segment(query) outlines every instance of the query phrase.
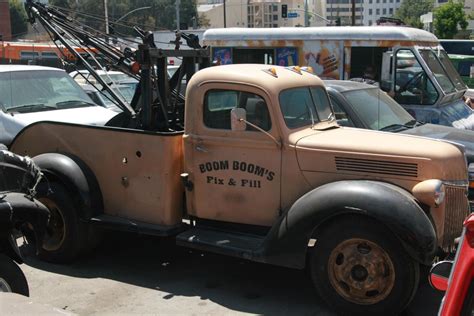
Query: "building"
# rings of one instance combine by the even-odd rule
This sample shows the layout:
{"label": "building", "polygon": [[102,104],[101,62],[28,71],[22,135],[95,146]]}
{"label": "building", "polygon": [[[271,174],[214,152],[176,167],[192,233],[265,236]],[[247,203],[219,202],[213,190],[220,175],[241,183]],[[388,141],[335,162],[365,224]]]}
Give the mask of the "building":
{"label": "building", "polygon": [[363,25],[371,25],[375,24],[378,19],[382,17],[393,17],[397,9],[400,7],[402,0],[364,0]]}
{"label": "building", "polygon": [[[341,25],[352,25],[352,0],[325,0],[325,9],[326,17],[330,22],[331,25],[335,25],[340,22]],[[355,0],[355,25],[362,25],[363,23],[364,4],[364,0]]]}
{"label": "building", "polygon": [[225,26],[224,23],[224,0],[198,0],[198,14],[209,21],[209,28],[236,27],[267,28],[305,26],[319,26],[327,24],[323,10],[323,2],[319,0],[225,0]]}
{"label": "building", "polygon": [[0,40],[7,41],[11,40],[12,35],[11,33],[10,14],[9,5],[9,1],[7,0],[0,0],[0,36],[2,37]]}

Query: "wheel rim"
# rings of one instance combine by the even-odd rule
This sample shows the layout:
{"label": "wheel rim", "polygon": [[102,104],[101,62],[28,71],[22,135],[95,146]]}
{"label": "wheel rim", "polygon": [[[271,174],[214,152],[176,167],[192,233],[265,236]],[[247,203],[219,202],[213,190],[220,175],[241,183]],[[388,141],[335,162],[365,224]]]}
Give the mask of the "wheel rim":
{"label": "wheel rim", "polygon": [[375,304],[383,300],[390,294],[395,282],[395,271],[393,263],[388,254],[378,245],[368,240],[362,239],[350,239],[342,242],[331,252],[328,263],[328,274],[331,285],[336,291],[340,295],[345,299],[356,304],[367,305]]}
{"label": "wheel rim", "polygon": [[10,286],[6,280],[0,277],[0,292],[12,292],[12,290]]}
{"label": "wheel rim", "polygon": [[64,218],[61,211],[57,204],[53,201],[47,198],[40,198],[39,201],[43,203],[50,211],[50,219],[48,223],[46,231],[43,242],[43,249],[50,251],[54,251],[59,249],[62,245],[64,241],[66,233],[65,223]]}

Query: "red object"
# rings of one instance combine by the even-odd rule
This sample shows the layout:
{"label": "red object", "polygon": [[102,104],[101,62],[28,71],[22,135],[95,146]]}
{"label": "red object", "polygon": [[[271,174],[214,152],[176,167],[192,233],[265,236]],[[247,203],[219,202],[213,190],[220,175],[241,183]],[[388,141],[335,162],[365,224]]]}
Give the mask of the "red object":
{"label": "red object", "polygon": [[169,60],[169,65],[174,65],[174,60],[170,59],[172,60]]}
{"label": "red object", "polygon": [[138,62],[134,62],[131,67],[131,70],[134,74],[138,74],[140,70],[140,64]]}
{"label": "red object", "polygon": [[441,316],[449,316],[460,315],[463,307],[463,303],[469,299],[466,295],[473,279],[474,273],[474,214],[471,214],[465,221],[463,234],[456,256],[448,284],[448,288],[444,297],[439,314]]}

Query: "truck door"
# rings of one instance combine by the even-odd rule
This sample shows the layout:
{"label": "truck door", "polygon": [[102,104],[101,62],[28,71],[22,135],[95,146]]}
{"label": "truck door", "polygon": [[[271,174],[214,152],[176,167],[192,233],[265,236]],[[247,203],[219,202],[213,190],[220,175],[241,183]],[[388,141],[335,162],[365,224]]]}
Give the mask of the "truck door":
{"label": "truck door", "polygon": [[[201,121],[195,123],[195,129],[185,136],[185,160],[186,171],[190,173],[190,178],[193,183],[193,189],[187,191],[188,213],[199,218],[237,223],[269,226],[279,214],[280,201],[281,150],[277,143],[278,134],[269,99],[266,94],[256,88],[239,85],[225,84],[212,84],[212,88],[203,89],[202,100],[195,119]],[[239,131],[231,129],[231,111],[235,108],[245,109],[247,121],[261,128],[265,133],[249,125]]]}

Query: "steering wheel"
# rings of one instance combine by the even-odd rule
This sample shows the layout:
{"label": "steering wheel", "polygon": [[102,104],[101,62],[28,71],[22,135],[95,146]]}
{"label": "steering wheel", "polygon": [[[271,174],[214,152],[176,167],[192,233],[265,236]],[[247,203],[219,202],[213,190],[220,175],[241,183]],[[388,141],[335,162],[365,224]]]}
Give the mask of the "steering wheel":
{"label": "steering wheel", "polygon": [[409,80],[401,87],[399,89],[397,92],[397,93],[401,93],[407,90],[410,85],[414,84],[420,80],[423,75],[423,71],[421,71],[419,72]]}

